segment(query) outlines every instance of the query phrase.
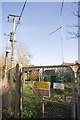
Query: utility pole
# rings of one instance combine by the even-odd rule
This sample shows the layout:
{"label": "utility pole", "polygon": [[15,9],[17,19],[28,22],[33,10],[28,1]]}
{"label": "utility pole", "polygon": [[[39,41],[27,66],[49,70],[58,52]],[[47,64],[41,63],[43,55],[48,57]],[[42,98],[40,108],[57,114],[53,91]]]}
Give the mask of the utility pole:
{"label": "utility pole", "polygon": [[63,13],[62,15],[63,8],[64,0],[63,0],[60,12],[61,21],[60,19],[61,24],[62,25],[48,35],[51,35],[57,31],[61,29],[61,41],[62,53],[62,65],[64,62],[64,58],[63,45],[63,28],[62,23],[62,19]]}
{"label": "utility pole", "polygon": [[[5,72],[4,76],[5,74],[4,78],[6,79],[7,66],[7,65],[8,59],[7,61],[8,57],[8,53],[9,54],[11,50],[8,44],[8,38],[7,40],[6,50],[5,61]],[[4,33],[5,36],[9,37],[9,35],[7,35]]]}
{"label": "utility pole", "polygon": [[13,30],[10,34],[11,48],[12,46],[11,57],[11,68],[15,67],[14,66],[14,43],[16,40],[16,30],[15,32],[17,21],[17,17],[21,17],[20,16],[9,14],[8,18],[8,22],[10,22],[10,17],[13,17]]}
{"label": "utility pole", "polygon": [[[75,63],[73,67],[74,74],[75,78],[73,81],[73,110],[74,118],[78,120],[80,120],[80,115],[79,102],[79,93],[80,95],[79,90],[79,80],[78,71],[80,68],[79,67],[79,63]],[[76,90],[76,91],[75,92],[75,90]]]}
{"label": "utility pole", "polygon": [[64,0],[63,0],[60,13],[61,21],[61,41],[62,53],[62,65],[64,63],[64,59],[63,46],[63,25],[62,24],[63,20],[62,19],[63,15],[62,11],[63,13],[63,8]]}
{"label": "utility pole", "polygon": [[78,3],[78,61],[80,64],[80,0]]}
{"label": "utility pole", "polygon": [[6,46],[6,50],[5,61],[5,74],[4,78],[6,79],[7,66],[7,63],[8,59],[7,61],[8,57],[8,53],[10,53],[10,49],[7,47]]}

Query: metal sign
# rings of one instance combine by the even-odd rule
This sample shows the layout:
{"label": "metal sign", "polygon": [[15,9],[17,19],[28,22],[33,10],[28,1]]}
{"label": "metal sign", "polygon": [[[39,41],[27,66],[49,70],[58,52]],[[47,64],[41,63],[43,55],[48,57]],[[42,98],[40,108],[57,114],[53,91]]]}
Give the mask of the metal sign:
{"label": "metal sign", "polygon": [[64,84],[62,83],[55,83],[55,81],[53,84],[53,88],[56,89],[63,89],[64,91]]}
{"label": "metal sign", "polygon": [[37,81],[33,82],[33,92],[34,94],[38,93],[41,94],[46,97],[50,97],[50,82],[35,82]]}

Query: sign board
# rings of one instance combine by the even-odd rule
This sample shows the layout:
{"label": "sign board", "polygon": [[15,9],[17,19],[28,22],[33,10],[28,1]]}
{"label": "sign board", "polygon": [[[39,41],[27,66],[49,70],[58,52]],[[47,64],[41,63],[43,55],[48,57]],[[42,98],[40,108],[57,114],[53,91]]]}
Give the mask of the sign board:
{"label": "sign board", "polygon": [[50,97],[50,82],[38,82],[34,81],[33,84],[33,92],[34,94],[39,93],[46,97]]}
{"label": "sign board", "polygon": [[62,83],[55,83],[54,81],[53,86],[53,88],[56,89],[64,89],[64,84]]}

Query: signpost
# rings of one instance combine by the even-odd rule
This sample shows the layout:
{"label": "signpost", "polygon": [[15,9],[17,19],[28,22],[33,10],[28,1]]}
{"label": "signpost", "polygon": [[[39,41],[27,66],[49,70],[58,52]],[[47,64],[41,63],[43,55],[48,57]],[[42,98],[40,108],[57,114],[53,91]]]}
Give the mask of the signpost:
{"label": "signpost", "polygon": [[[79,63],[75,63],[73,67],[74,74],[75,76],[75,80],[73,82],[73,110],[74,118],[77,118],[79,120],[80,119],[80,115],[79,112],[80,114],[79,105],[79,88],[78,90],[79,86],[78,81],[79,83],[78,79],[78,75]],[[77,93],[75,95],[75,89],[77,89]],[[77,97],[77,102],[76,100]],[[76,109],[76,107],[77,107],[77,108]]]}
{"label": "signpost", "polygon": [[43,95],[43,102],[42,107],[43,119],[44,117],[44,97],[50,97],[50,82],[38,82],[34,81],[33,84],[33,92],[34,94],[38,93]]}

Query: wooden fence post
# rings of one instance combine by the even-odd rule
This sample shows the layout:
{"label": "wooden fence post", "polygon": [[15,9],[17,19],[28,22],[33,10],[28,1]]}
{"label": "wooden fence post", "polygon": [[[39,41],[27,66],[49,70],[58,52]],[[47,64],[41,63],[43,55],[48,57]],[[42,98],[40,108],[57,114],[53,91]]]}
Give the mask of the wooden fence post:
{"label": "wooden fence post", "polygon": [[15,105],[14,118],[21,118],[22,114],[21,115],[22,111],[22,84],[21,80],[22,72],[20,67],[18,63],[16,66],[16,79],[15,92]]}
{"label": "wooden fence post", "polygon": [[16,79],[15,92],[15,105],[14,118],[19,118],[19,64],[17,64],[16,67]]}
{"label": "wooden fence post", "polygon": [[19,113],[20,119],[22,116],[22,78],[21,80],[22,74],[21,69],[20,69],[19,82]]}

